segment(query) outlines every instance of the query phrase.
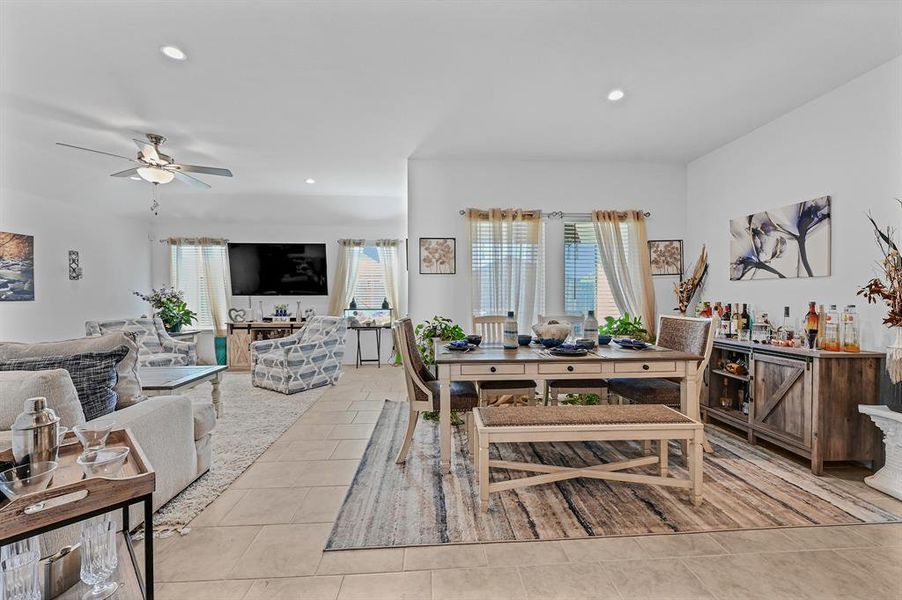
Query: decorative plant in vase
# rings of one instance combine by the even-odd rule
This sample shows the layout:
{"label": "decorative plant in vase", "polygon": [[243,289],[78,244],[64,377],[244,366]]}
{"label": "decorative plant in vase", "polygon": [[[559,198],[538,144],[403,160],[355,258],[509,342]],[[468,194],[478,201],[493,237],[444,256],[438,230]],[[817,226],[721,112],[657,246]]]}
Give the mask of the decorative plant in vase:
{"label": "decorative plant in vase", "polygon": [[[456,324],[450,319],[435,315],[432,319],[416,325],[414,331],[418,350],[422,356],[425,365],[431,366],[435,364],[435,356],[434,339],[438,338],[443,341],[461,340],[467,338],[461,326]],[[438,421],[439,416],[438,412],[423,412],[423,418],[430,421]],[[452,413],[452,425],[459,425],[464,423],[456,413]]]}
{"label": "decorative plant in vase", "polygon": [[[857,295],[863,296],[869,304],[876,304],[878,300],[883,302],[888,309],[882,323],[895,330],[896,336],[894,343],[888,348],[886,365],[889,377],[894,384],[902,381],[902,258],[897,244],[894,240],[896,231],[889,226],[882,230],[872,216],[867,215],[874,229],[875,238],[884,258],[878,263],[883,274],[873,278],[864,286],[858,290]],[[902,199],[896,199],[902,206]]]}
{"label": "decorative plant in vase", "polygon": [[184,297],[184,292],[171,288],[152,289],[150,294],[144,294],[134,290],[134,295],[151,304],[154,311],[155,316],[161,319],[167,331],[174,333],[180,331],[183,325],[189,325],[197,319],[197,315],[187,307]]}
{"label": "decorative plant in vase", "polygon": [[609,316],[605,318],[604,323],[599,326],[599,334],[615,337],[624,337],[643,340],[647,341],[648,333],[642,321],[641,316],[632,317],[626,312],[622,317],[616,318]]}
{"label": "decorative plant in vase", "polygon": [[708,268],[707,254],[705,246],[703,245],[700,254],[690,275],[685,279],[678,283],[674,283],[674,292],[678,301],[678,310],[680,314],[685,315],[692,300],[696,293],[700,288],[706,275]]}

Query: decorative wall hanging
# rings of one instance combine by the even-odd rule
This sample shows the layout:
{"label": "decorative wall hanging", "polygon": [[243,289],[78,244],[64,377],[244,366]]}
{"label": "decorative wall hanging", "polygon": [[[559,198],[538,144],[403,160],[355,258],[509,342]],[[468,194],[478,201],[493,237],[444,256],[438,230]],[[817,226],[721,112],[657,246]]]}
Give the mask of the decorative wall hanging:
{"label": "decorative wall hanging", "polygon": [[649,240],[648,245],[650,266],[652,276],[682,276],[683,272],[683,251],[682,240]]}
{"label": "decorative wall hanging", "polygon": [[83,271],[80,265],[79,251],[74,250],[68,250],[68,272],[69,280],[81,280],[83,275]]}
{"label": "decorative wall hanging", "polygon": [[441,274],[445,275],[456,274],[456,238],[419,238],[419,274]]}
{"label": "decorative wall hanging", "polygon": [[0,231],[0,301],[31,301],[35,300],[34,283],[34,236]]}
{"label": "decorative wall hanging", "polygon": [[831,275],[831,200],[829,196],[819,198],[753,214],[731,220],[730,267],[730,280],[736,280],[815,277]]}

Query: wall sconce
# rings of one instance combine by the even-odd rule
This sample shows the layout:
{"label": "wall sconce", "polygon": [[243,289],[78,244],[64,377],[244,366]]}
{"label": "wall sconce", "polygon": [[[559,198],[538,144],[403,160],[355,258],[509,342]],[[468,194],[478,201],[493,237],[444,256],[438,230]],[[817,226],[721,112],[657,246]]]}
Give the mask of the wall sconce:
{"label": "wall sconce", "polygon": [[83,271],[79,264],[79,252],[75,250],[68,250],[68,268],[69,280],[82,280]]}

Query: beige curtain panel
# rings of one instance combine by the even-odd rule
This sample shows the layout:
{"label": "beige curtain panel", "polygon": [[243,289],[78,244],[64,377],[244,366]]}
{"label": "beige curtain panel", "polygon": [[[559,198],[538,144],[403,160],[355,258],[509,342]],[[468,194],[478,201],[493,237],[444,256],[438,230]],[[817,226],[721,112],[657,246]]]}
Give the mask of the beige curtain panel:
{"label": "beige curtain panel", "polygon": [[470,233],[471,287],[471,303],[473,316],[492,315],[502,315],[514,310],[520,331],[527,331],[544,310],[545,303],[544,224],[541,211],[517,209],[469,209],[467,213]]}
{"label": "beige curtain panel", "polygon": [[[202,275],[201,283],[205,288],[207,304],[216,337],[221,337],[227,334],[229,299],[231,292],[230,274],[227,249],[227,239],[199,237],[197,238],[168,238],[168,243],[177,253],[170,278],[173,286],[178,287],[181,280],[178,266],[186,263],[182,259],[183,255],[193,256],[196,260],[197,274]],[[197,290],[199,295],[202,290]]]}
{"label": "beige curtain panel", "polygon": [[618,309],[633,316],[640,315],[649,334],[654,340],[656,324],[656,311],[654,290],[649,261],[645,217],[643,211],[632,210],[623,212],[615,211],[595,211],[592,217],[602,264]]}
{"label": "beige curtain panel", "polygon": [[391,308],[391,318],[394,320],[406,313],[406,307],[402,306],[400,288],[400,273],[402,273],[401,256],[400,247],[403,240],[391,239],[381,239],[376,241],[376,246],[378,251],[380,263],[383,270],[384,284],[387,299]]}
{"label": "beige curtain panel", "polygon": [[360,257],[362,249],[365,245],[365,240],[359,239],[341,239],[339,243],[339,251],[332,291],[330,297],[328,313],[331,316],[344,316],[344,310],[348,307],[354,290],[358,272]]}

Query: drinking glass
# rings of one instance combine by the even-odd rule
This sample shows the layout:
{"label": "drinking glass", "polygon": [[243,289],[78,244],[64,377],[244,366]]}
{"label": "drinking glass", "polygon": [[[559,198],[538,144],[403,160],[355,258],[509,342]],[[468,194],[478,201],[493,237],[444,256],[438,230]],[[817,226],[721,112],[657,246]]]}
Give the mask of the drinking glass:
{"label": "drinking glass", "polygon": [[74,428],[74,432],[81,443],[83,447],[83,455],[87,455],[89,452],[102,450],[105,448],[107,439],[110,433],[116,424],[114,420],[105,420],[101,421],[96,421],[79,425]]}
{"label": "drinking glass", "polygon": [[119,583],[106,581],[118,566],[118,559],[116,541],[116,524],[107,514],[87,520],[82,524],[81,539],[81,567],[80,574],[81,580],[93,588],[82,596],[82,600],[99,600],[108,598],[114,594],[119,587]]}
{"label": "drinking glass", "polygon": [[9,545],[4,547],[0,556],[0,596],[5,600],[42,600],[42,594],[40,580],[40,551],[37,537],[32,537]]}

